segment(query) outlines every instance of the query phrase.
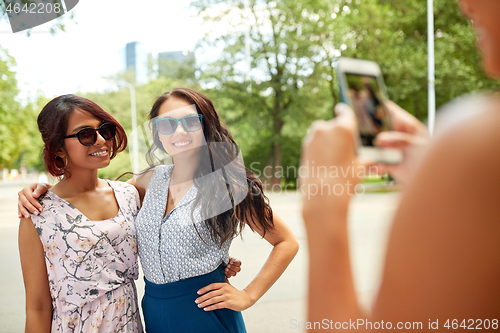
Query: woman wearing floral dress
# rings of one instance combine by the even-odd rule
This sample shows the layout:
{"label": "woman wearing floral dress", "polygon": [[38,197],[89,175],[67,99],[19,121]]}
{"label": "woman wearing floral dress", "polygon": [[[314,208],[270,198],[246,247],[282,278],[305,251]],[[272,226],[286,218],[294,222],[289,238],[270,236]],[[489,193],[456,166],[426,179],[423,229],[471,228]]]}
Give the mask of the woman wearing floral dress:
{"label": "woman wearing floral dress", "polygon": [[20,219],[19,246],[26,293],[26,332],[142,332],[137,295],[134,281],[138,276],[137,247],[134,220],[139,208],[139,195],[134,186],[124,183],[101,180],[97,176],[98,169],[106,167],[114,156],[126,147],[126,136],[122,127],[108,114],[90,100],[72,95],[64,95],[54,99],[45,106],[38,117],[38,125],[45,145],[44,158],[47,170],[54,176],[63,178],[40,199],[44,209],[40,214]]}

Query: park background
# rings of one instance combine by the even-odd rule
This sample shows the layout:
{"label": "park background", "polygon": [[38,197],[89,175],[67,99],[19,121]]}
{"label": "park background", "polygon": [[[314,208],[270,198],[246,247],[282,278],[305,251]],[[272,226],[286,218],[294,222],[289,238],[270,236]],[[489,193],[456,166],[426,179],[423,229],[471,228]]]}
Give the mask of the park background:
{"label": "park background", "polygon": [[[427,118],[427,7],[423,0],[309,0],[265,1],[261,0],[133,1],[98,1],[86,0],[80,2],[69,14],[26,32],[12,33],[4,11],[0,24],[0,169],[12,170],[24,167],[29,171],[44,171],[41,155],[42,145],[36,124],[37,114],[50,99],[61,94],[74,93],[94,100],[117,119],[129,133],[132,129],[130,91],[116,80],[131,82],[135,87],[138,125],[146,121],[148,112],[156,97],[176,86],[186,86],[203,92],[214,101],[216,108],[241,148],[245,163],[255,171],[268,169],[261,179],[269,184],[296,185],[296,174],[277,171],[299,164],[301,141],[312,120],[333,118],[333,107],[339,100],[335,70],[336,60],[340,56],[363,58],[378,62],[383,72],[390,98],[423,121]],[[487,79],[482,72],[471,24],[462,17],[456,4],[441,0],[434,2],[435,17],[436,103],[438,107],[457,96],[480,89],[499,87],[499,83]],[[120,50],[133,41],[142,42],[148,51],[146,80],[133,71],[120,71]],[[99,172],[102,177],[113,178],[132,169],[128,151],[119,155],[108,168]],[[158,57],[159,53],[178,51],[189,54],[180,61]]]}
{"label": "park background", "polygon": [[[36,118],[42,107],[54,96],[71,93],[90,98],[119,120],[128,133],[132,132],[131,93],[123,82],[131,83],[135,90],[138,123],[143,124],[156,97],[177,86],[186,86],[203,92],[210,98],[241,149],[246,166],[255,171],[270,170],[260,177],[266,184],[290,190],[297,185],[296,173],[278,172],[299,166],[301,141],[312,121],[333,118],[333,106],[339,102],[335,68],[339,56],[363,58],[379,62],[385,79],[389,97],[425,123],[427,116],[427,6],[424,0],[217,0],[177,1],[83,0],[68,15],[25,32],[11,33],[4,4],[0,2],[0,194],[1,291],[2,299],[0,332],[17,332],[22,328],[24,299],[17,249],[16,191],[27,182],[38,179],[38,173],[44,171],[41,139],[37,129]],[[478,90],[500,88],[499,84],[486,78],[482,72],[471,24],[462,17],[455,2],[434,0],[436,77],[435,87],[437,107],[460,95]],[[245,312],[245,318],[254,332],[273,332],[298,331],[291,327],[290,320],[305,320],[304,314],[307,261],[305,239],[300,213],[300,198],[294,191],[278,194],[269,191],[272,203],[298,236],[301,247],[299,254],[278,284],[252,309]],[[397,196],[393,193],[368,193],[353,202],[356,210],[351,218],[351,227],[358,240],[354,254],[359,282],[368,302],[376,289],[377,278],[364,278],[367,269],[375,277],[383,251],[383,244]],[[148,49],[146,78],[138,78],[136,70],[120,71],[121,49],[134,42],[139,42]],[[234,255],[242,259],[246,268],[239,281],[241,285],[258,270],[267,249],[263,247],[251,252],[255,239],[245,234],[246,244],[236,243]],[[132,168],[128,149],[113,160],[109,167],[100,171],[100,177],[113,179]],[[180,53],[184,55],[181,60],[159,58],[161,52]],[[271,321],[277,315],[278,323]]]}

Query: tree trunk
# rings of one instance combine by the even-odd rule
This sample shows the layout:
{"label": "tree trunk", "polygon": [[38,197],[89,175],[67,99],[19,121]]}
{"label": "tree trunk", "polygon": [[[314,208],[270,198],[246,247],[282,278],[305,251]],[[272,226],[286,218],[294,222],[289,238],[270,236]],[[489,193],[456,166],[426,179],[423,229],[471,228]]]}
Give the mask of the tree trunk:
{"label": "tree trunk", "polygon": [[335,85],[336,79],[336,75],[335,70],[330,64],[330,67],[332,79],[329,83],[330,83],[330,91],[332,99],[332,116],[334,119],[336,115],[335,112],[336,98],[336,91],[337,87]]}
{"label": "tree trunk", "polygon": [[415,117],[418,119],[420,119],[420,112],[419,103],[417,99],[414,99],[415,111]]}
{"label": "tree trunk", "polygon": [[280,172],[282,160],[282,144],[281,131],[284,124],[282,117],[281,92],[277,91],[275,97],[275,102],[273,116],[273,131],[271,151],[270,152],[267,160],[266,167],[263,174],[263,181],[265,188],[270,188],[274,185],[281,183],[281,179],[283,176]]}

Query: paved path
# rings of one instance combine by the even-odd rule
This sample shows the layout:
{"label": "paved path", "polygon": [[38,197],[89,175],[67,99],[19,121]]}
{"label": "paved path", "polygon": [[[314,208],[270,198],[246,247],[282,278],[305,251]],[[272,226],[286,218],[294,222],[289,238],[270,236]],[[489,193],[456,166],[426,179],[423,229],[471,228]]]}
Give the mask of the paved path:
{"label": "paved path", "polygon": [[[254,306],[243,313],[249,333],[257,333],[304,332],[293,325],[305,321],[305,303],[307,276],[307,247],[305,234],[300,212],[301,198],[297,193],[269,194],[274,211],[286,221],[298,237],[301,247],[296,257],[282,277]],[[383,255],[385,242],[395,204],[398,198],[397,193],[373,193],[358,196],[353,200],[350,218],[350,227],[352,243],[353,264],[357,287],[362,303],[368,306],[374,294],[380,273],[380,260]],[[7,333],[22,332],[24,327],[24,290],[17,246],[18,222],[16,204],[19,185],[10,183],[0,183],[0,265],[1,269],[0,280],[0,332]],[[243,288],[259,270],[269,253],[271,246],[247,228],[242,239],[235,239],[230,254],[242,260],[242,272],[232,282],[237,288]],[[143,293],[143,283],[141,277],[138,281],[139,298]]]}

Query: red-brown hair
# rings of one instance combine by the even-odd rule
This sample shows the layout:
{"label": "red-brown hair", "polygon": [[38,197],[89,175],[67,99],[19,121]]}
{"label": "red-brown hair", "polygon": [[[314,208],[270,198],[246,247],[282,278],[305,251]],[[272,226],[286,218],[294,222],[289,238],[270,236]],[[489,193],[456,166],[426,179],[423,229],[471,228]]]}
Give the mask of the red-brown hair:
{"label": "red-brown hair", "polygon": [[76,95],[69,94],[56,97],[44,106],[38,117],[37,122],[44,144],[44,161],[47,172],[56,177],[65,176],[70,176],[61,157],[56,156],[56,152],[65,148],[65,138],[69,118],[75,109],[92,115],[103,122],[116,124],[116,135],[112,142],[112,146],[109,158],[113,159],[117,154],[125,149],[127,145],[127,139],[126,134],[122,126],[109,114],[93,101]]}

